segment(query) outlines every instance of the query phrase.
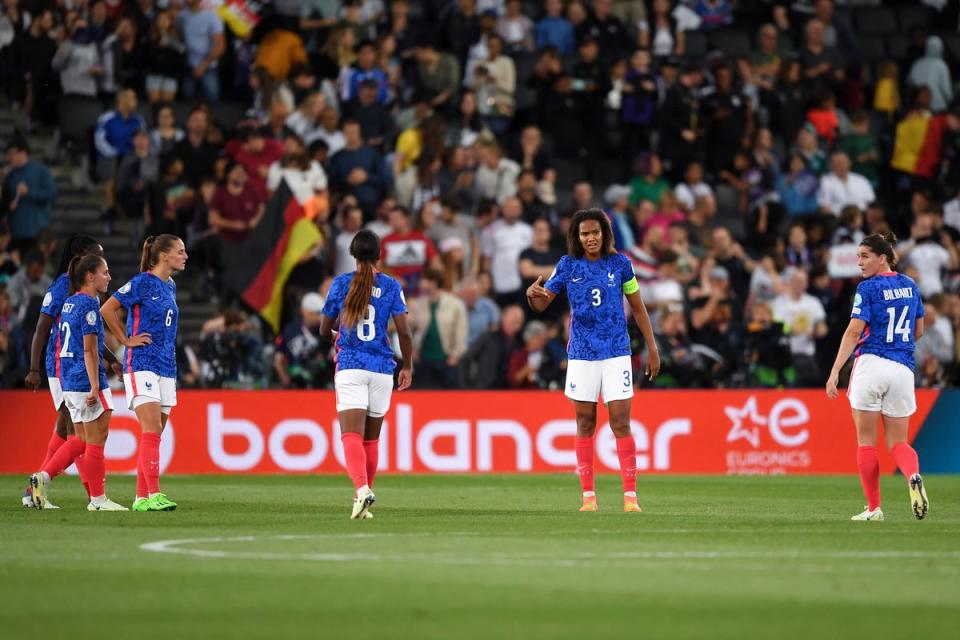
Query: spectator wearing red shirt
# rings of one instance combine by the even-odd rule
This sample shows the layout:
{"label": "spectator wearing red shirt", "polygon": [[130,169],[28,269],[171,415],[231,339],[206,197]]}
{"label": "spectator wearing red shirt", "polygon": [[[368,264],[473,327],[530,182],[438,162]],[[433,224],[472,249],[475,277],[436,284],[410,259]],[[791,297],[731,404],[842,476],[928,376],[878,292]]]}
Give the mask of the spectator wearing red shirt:
{"label": "spectator wearing red shirt", "polygon": [[429,266],[439,270],[441,265],[433,243],[419,230],[413,228],[410,211],[405,208],[397,206],[389,212],[390,233],[383,238],[381,252],[381,263],[384,272],[400,281],[406,295],[416,295],[419,291],[419,282],[424,269]]}
{"label": "spectator wearing red shirt", "polygon": [[270,166],[281,159],[284,155],[283,144],[278,140],[266,138],[259,129],[251,127],[241,129],[237,138],[228,142],[225,149],[228,156],[233,160],[243,165],[247,172],[250,184],[262,192],[266,191],[267,178]]}
{"label": "spectator wearing red shirt", "polygon": [[544,360],[544,348],[547,342],[547,332],[546,327],[541,321],[533,320],[527,324],[523,332],[524,345],[514,350],[511,355],[508,366],[507,379],[509,387],[513,389],[537,389],[541,388],[539,372]]}
{"label": "spectator wearing red shirt", "polygon": [[238,162],[233,162],[227,167],[225,183],[218,187],[209,206],[209,224],[218,234],[222,241],[233,243],[242,242],[259,223],[265,215],[265,198],[264,191],[256,187],[249,179],[246,168]]}

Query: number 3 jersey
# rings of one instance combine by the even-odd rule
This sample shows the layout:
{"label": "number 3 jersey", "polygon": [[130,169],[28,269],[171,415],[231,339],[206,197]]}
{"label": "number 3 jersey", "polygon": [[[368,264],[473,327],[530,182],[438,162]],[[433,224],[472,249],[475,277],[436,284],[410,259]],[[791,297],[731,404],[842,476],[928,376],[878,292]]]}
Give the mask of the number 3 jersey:
{"label": "number 3 jersey", "polygon": [[124,371],[129,374],[139,371],[150,371],[161,377],[177,378],[176,353],[176,338],[179,312],[176,300],[176,286],[172,279],[165,282],[152,273],[144,272],[138,274],[113,294],[127,311],[127,332],[129,336],[146,333],[152,338],[150,344],[125,349],[123,361]]}
{"label": "number 3 jersey", "polygon": [[84,358],[84,336],[97,335],[97,356],[99,376],[99,389],[106,389],[108,385],[105,370],[101,356],[104,345],[104,332],[99,300],[83,293],[68,297],[63,303],[60,315],[59,335],[61,344],[60,356],[61,378],[63,392],[89,392],[91,388]]}
{"label": "number 3 jersey", "polygon": [[[388,333],[388,321],[393,317],[407,312],[407,307],[400,284],[390,277],[378,272],[375,277],[372,293],[366,314],[352,328],[341,325],[336,342],[337,356],[337,371],[353,369],[360,369],[381,374],[392,374],[395,368],[394,356]],[[323,310],[323,314],[334,319],[342,315],[354,271],[336,277],[331,286]]]}
{"label": "number 3 jersey", "polygon": [[856,355],[871,354],[891,360],[913,369],[915,344],[914,335],[916,319],[924,317],[924,307],[918,287],[910,277],[894,272],[884,272],[863,281],[858,285],[851,314],[852,318],[861,319],[867,323],[857,346]]}
{"label": "number 3 jersey", "polygon": [[630,294],[639,290],[631,262],[622,254],[610,254],[593,261],[583,258],[574,258],[568,255],[561,258],[553,273],[544,286],[554,294],[566,291],[570,306],[570,336],[568,346],[568,358],[572,360],[585,360],[594,361],[632,355],[623,304],[623,293]]}

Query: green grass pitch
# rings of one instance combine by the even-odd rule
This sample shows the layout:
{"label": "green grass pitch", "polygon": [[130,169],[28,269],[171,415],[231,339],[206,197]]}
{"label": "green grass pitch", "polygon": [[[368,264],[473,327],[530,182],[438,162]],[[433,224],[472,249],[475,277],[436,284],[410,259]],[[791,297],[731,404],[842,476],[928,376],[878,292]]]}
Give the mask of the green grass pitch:
{"label": "green grass pitch", "polygon": [[[169,477],[163,487],[181,507],[172,513],[87,513],[75,478],[57,479],[51,496],[62,510],[38,512],[18,506],[23,477],[0,476],[6,499],[0,509],[0,637],[12,640],[38,638],[163,640],[269,638],[386,639],[521,638],[525,639],[596,638],[794,638],[808,640],[824,638],[955,638],[960,617],[960,476],[928,476],[931,514],[920,523],[911,514],[902,477],[883,478],[885,523],[855,523],[848,520],[863,504],[856,477],[639,477],[641,514],[623,514],[617,475],[598,478],[600,513],[578,513],[579,493],[575,476],[383,476],[378,479],[374,520],[349,521],[350,487],[346,477]],[[127,504],[133,493],[133,477],[110,477],[109,495]]]}

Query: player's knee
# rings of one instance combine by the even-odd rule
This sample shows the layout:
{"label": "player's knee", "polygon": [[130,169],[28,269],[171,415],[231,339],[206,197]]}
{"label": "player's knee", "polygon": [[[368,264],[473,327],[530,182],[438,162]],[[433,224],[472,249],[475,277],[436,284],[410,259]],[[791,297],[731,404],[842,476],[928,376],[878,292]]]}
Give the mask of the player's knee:
{"label": "player's knee", "polygon": [[619,438],[630,436],[631,432],[629,420],[625,420],[621,421],[611,421],[611,429],[616,437]]}
{"label": "player's knee", "polygon": [[577,417],[577,433],[578,437],[591,437],[594,435],[596,428],[596,419],[592,417],[586,418]]}

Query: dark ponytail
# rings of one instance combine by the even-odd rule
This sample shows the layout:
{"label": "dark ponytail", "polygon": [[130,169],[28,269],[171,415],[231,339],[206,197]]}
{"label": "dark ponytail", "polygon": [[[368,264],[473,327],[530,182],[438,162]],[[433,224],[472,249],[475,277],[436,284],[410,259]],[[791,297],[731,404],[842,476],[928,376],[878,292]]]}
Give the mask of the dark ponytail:
{"label": "dark ponytail", "polygon": [[101,265],[107,264],[102,256],[94,254],[87,254],[75,257],[70,263],[68,267],[68,274],[70,286],[70,293],[75,294],[84,286],[87,274],[94,273],[99,269]]}
{"label": "dark ponytail", "polygon": [[866,237],[861,241],[860,246],[865,246],[872,252],[879,256],[885,256],[891,269],[895,268],[899,262],[899,257],[894,249],[897,242],[897,238],[893,232],[888,232],[884,234],[875,233]]}
{"label": "dark ponytail", "polygon": [[356,272],[352,278],[349,290],[346,297],[341,318],[341,326],[346,327],[353,327],[365,316],[371,297],[376,275],[373,267],[380,258],[380,242],[378,237],[374,232],[367,230],[360,230],[353,239],[350,246],[350,254],[356,259],[357,265]]}
{"label": "dark ponytail", "polygon": [[88,254],[103,256],[103,249],[97,240],[91,236],[81,234],[73,233],[66,240],[59,265],[58,274],[68,273],[70,265],[74,258]]}
{"label": "dark ponytail", "polygon": [[151,236],[147,237],[143,244],[140,268],[141,272],[149,271],[159,263],[159,257],[161,253],[169,252],[180,239],[178,236],[170,234],[162,234],[158,236]]}

